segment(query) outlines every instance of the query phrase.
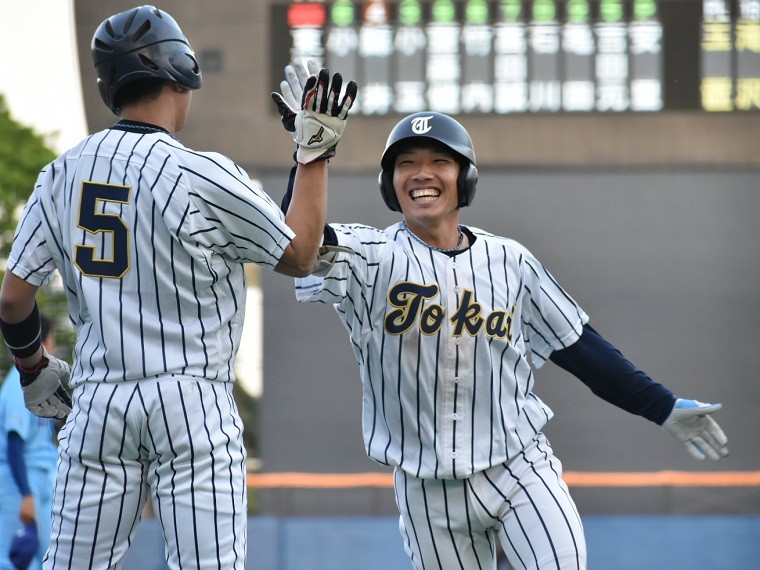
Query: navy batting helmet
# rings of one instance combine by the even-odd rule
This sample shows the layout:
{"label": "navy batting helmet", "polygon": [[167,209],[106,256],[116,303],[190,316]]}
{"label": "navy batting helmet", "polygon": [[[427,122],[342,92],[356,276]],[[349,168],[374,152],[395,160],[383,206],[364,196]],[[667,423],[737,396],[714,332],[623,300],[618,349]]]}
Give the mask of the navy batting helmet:
{"label": "navy batting helmet", "polygon": [[447,115],[435,112],[418,112],[404,118],[394,127],[389,136],[381,160],[381,171],[379,177],[379,185],[385,203],[391,210],[401,211],[392,182],[396,157],[401,149],[414,141],[427,140],[437,141],[449,149],[462,166],[457,185],[459,194],[458,207],[469,206],[474,197],[478,175],[472,140],[466,130],[459,122]]}
{"label": "navy batting helmet", "polygon": [[116,115],[120,111],[114,101],[119,90],[126,84],[139,79],[154,78],[170,80],[190,89],[199,89],[202,81],[200,69],[193,50],[175,20],[167,13],[152,6],[144,5],[112,16],[100,24],[93,37],[91,47],[93,61],[97,72],[99,92],[104,102]]}

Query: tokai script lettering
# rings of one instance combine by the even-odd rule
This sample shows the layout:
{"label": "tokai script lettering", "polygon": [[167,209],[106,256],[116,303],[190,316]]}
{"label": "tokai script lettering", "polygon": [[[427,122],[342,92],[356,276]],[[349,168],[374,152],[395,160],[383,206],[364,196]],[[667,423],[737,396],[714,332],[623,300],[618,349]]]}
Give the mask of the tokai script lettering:
{"label": "tokai script lettering", "polygon": [[[446,309],[439,303],[433,302],[439,295],[439,287],[435,284],[424,285],[408,282],[399,282],[391,288],[388,295],[388,302],[393,309],[389,310],[384,321],[385,330],[390,334],[399,335],[409,331],[416,323],[423,334],[432,335],[439,333],[446,317]],[[512,311],[496,310],[484,315],[482,305],[474,300],[474,293],[470,290],[464,290],[460,298],[457,308],[449,318],[452,328],[452,336],[460,336],[467,334],[474,337],[484,331],[486,335],[511,341],[512,335],[513,306]]]}

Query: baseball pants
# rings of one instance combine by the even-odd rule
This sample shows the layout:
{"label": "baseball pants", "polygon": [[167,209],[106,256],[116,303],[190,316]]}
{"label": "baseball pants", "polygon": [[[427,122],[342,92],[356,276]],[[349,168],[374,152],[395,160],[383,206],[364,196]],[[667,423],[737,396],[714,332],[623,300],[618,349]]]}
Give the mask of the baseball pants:
{"label": "baseball pants", "polygon": [[162,527],[166,544],[165,558],[169,569],[244,569],[247,532],[245,450],[242,437],[242,423],[232,396],[232,384],[185,378],[171,377],[118,383],[90,383],[78,387],[74,394],[74,408],[60,434],[60,458],[53,504],[52,536],[43,569],[118,569],[131,542],[148,496]]}
{"label": "baseball pants", "polygon": [[586,544],[581,520],[576,507],[562,478],[562,465],[554,455],[546,437],[540,432],[525,450],[508,462],[477,473],[464,480],[419,479],[397,468],[394,473],[394,487],[400,514],[400,530],[405,542],[405,549],[416,570],[496,569],[496,539],[500,543],[513,569],[586,570]]}

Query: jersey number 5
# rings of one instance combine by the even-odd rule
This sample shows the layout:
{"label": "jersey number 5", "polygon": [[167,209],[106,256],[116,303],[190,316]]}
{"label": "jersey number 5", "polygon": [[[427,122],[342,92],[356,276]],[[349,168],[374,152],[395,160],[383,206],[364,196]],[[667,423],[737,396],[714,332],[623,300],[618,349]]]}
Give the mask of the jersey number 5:
{"label": "jersey number 5", "polygon": [[78,227],[92,234],[110,233],[112,248],[111,258],[95,259],[95,246],[79,244],[75,245],[75,263],[83,274],[91,277],[122,278],[129,268],[129,250],[128,229],[124,222],[118,215],[105,213],[97,211],[99,202],[113,202],[127,205],[129,198],[130,187],[105,184],[87,181],[83,181],[78,223]]}

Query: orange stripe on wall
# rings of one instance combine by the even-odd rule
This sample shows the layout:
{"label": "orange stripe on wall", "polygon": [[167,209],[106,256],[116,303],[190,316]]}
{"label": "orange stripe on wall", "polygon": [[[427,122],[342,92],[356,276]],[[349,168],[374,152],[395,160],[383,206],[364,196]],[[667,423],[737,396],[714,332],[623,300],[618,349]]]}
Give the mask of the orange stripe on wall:
{"label": "orange stripe on wall", "polygon": [[275,473],[256,473],[248,475],[248,487],[265,488],[331,488],[335,489],[344,488],[371,487],[392,487],[392,474],[370,472],[364,473],[329,474],[319,473],[273,472]]}
{"label": "orange stripe on wall", "polygon": [[747,487],[760,486],[760,471],[750,472],[694,472],[672,471],[646,472],[571,472],[564,473],[564,478],[569,486],[580,487],[645,487],[666,486],[689,487]]}
{"label": "orange stripe on wall", "polygon": [[[619,487],[623,488],[668,486],[681,487],[753,487],[760,486],[760,471],[738,472],[694,472],[672,471],[646,472],[588,472],[566,471],[563,478],[570,487]],[[301,488],[324,489],[345,489],[367,487],[392,488],[392,476],[388,473],[369,472],[365,473],[321,473],[274,472],[248,474],[248,485],[252,488]]]}

